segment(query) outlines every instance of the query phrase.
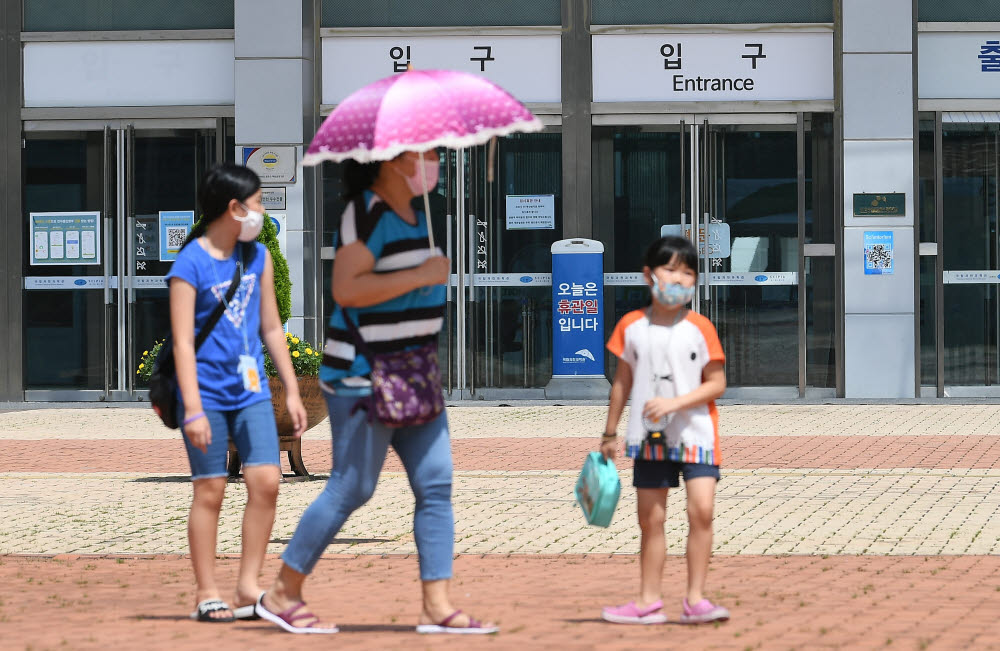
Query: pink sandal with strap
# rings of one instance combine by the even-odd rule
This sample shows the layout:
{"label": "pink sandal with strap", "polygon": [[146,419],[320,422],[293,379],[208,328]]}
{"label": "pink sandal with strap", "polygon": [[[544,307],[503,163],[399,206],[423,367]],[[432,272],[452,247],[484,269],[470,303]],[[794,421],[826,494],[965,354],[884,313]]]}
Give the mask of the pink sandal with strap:
{"label": "pink sandal with strap", "polygon": [[[331,634],[338,633],[339,629],[335,626],[329,627],[320,627],[314,626],[321,620],[310,612],[299,612],[305,606],[305,602],[299,602],[281,613],[273,613],[263,606],[263,592],[257,602],[255,608],[256,612],[261,618],[276,624],[288,632],[298,634]],[[304,620],[309,620],[301,626],[295,623]]]}
{"label": "pink sandal with strap", "polygon": [[494,626],[484,627],[480,621],[470,617],[468,625],[464,627],[460,627],[450,626],[449,623],[458,615],[463,612],[460,610],[456,610],[436,625],[430,624],[421,624],[416,627],[416,632],[422,634],[491,634],[499,632],[499,626]]}

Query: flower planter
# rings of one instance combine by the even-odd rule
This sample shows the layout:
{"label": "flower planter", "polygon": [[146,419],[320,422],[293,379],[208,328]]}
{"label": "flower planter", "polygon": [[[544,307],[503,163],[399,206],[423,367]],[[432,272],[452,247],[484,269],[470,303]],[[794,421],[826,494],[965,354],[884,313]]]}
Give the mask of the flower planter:
{"label": "flower planter", "polygon": [[[301,438],[293,435],[294,428],[286,407],[286,396],[285,387],[279,377],[269,377],[268,381],[270,388],[278,435],[280,451],[287,452],[290,467],[295,475],[305,477],[310,476],[301,458]],[[307,414],[306,431],[320,423],[327,415],[326,404],[316,376],[301,376],[297,378],[301,398]],[[230,476],[238,476],[241,466],[240,457],[230,441],[228,471]]]}

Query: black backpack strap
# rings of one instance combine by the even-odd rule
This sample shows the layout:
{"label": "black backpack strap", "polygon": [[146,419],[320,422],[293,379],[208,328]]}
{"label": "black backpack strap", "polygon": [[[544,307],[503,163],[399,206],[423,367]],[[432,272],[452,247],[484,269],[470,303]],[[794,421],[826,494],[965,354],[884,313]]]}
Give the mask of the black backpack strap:
{"label": "black backpack strap", "polygon": [[252,262],[256,249],[255,243],[251,241],[242,245],[239,260],[229,287],[223,299],[212,312],[195,339],[195,353],[200,348],[219,320],[238,289],[242,278],[244,266],[243,259],[247,259],[247,267]]}

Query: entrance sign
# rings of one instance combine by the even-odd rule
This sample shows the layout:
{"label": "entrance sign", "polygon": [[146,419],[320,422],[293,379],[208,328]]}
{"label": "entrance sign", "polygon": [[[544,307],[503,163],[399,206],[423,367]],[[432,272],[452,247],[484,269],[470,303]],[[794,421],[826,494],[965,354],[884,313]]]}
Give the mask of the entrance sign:
{"label": "entrance sign", "polygon": [[506,230],[555,229],[555,206],[554,195],[506,195]]}
{"label": "entrance sign", "polygon": [[604,376],[604,363],[603,244],[594,240],[572,239],[558,241],[552,244],[553,376]]}
{"label": "entrance sign", "polygon": [[893,231],[865,231],[863,236],[864,256],[864,275],[893,275]]}
{"label": "entrance sign", "polygon": [[918,89],[920,98],[1000,98],[1000,32],[921,32],[918,36]]}
{"label": "entrance sign", "polygon": [[421,69],[447,69],[477,74],[502,87],[522,102],[561,102],[561,38],[558,33],[537,35],[409,36],[339,36],[324,38],[322,42],[322,104],[335,106],[357,89],[370,83],[406,70],[408,65]]}
{"label": "entrance sign", "polygon": [[292,146],[248,146],[239,148],[238,154],[243,165],[256,173],[264,183],[275,183],[294,184],[296,180],[296,148]]}
{"label": "entrance sign", "polygon": [[30,265],[100,265],[100,212],[36,212],[29,215],[31,250]]}
{"label": "entrance sign", "polygon": [[159,211],[159,261],[171,261],[175,260],[194,224],[194,210],[190,211]]}
{"label": "entrance sign", "polygon": [[881,194],[853,193],[853,216],[905,216],[905,193],[887,193]]}
{"label": "entrance sign", "polygon": [[[731,247],[730,224],[721,222],[708,222],[707,237],[704,223],[700,225],[698,242],[699,256],[713,258],[728,258],[731,254]],[[679,224],[661,226],[660,237],[672,235],[692,240],[692,226],[686,223],[683,227]]]}
{"label": "entrance sign", "polygon": [[743,32],[718,34],[692,33],[636,34],[600,34],[592,37],[593,67],[593,98],[595,102],[651,101],[670,101],[829,100],[833,98],[833,32],[786,33],[782,32]]}

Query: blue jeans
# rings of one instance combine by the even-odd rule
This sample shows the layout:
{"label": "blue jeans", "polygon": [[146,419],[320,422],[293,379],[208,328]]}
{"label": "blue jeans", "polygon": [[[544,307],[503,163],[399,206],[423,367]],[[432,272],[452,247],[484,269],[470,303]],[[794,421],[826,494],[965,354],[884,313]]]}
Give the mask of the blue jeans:
{"label": "blue jeans", "polygon": [[[244,466],[265,465],[279,465],[279,444],[273,408],[270,399],[264,399],[240,409],[225,411],[203,410],[211,428],[212,440],[204,453],[193,446],[187,436],[183,437],[189,460],[192,480],[227,476],[226,458],[230,437],[234,443]],[[178,421],[183,422],[184,409],[182,402],[179,406]]]}
{"label": "blue jeans", "polygon": [[404,466],[415,497],[414,536],[418,552],[421,580],[428,581],[451,578],[454,541],[454,523],[451,495],[453,469],[447,420],[444,412],[432,422],[421,426],[401,428],[389,428],[376,421],[369,423],[367,410],[359,409],[351,413],[360,398],[326,394],[332,432],[333,468],[325,488],[305,511],[282,557],[289,567],[303,574],[310,574],[319,558],[353,512],[369,500],[373,493],[390,443],[396,451]]}

